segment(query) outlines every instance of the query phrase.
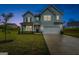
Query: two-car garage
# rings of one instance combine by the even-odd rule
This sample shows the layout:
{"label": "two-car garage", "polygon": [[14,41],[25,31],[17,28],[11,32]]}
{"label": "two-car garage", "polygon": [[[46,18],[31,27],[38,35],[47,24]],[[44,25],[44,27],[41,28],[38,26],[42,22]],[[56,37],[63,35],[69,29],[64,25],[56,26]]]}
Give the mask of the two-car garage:
{"label": "two-car garage", "polygon": [[59,34],[61,30],[60,26],[43,26],[43,31],[42,29],[43,34]]}

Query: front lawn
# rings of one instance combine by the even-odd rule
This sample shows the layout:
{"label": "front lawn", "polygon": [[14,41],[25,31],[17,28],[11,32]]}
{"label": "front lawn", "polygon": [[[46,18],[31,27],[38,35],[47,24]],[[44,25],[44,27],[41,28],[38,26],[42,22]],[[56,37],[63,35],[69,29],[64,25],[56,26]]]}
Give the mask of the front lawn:
{"label": "front lawn", "polygon": [[79,28],[65,28],[64,30],[64,34],[67,35],[75,37],[78,37],[79,39]]}
{"label": "front lawn", "polygon": [[[23,54],[28,55],[34,55],[32,54],[37,55],[44,55],[49,54],[49,52],[45,42],[42,34],[18,34],[15,32],[10,32],[12,33],[8,33],[7,36],[7,40],[12,39],[13,39],[13,42],[3,43],[0,44],[0,52],[8,52],[9,56],[10,54],[15,55],[25,55]],[[0,41],[3,40],[4,40],[4,33],[0,32]]]}
{"label": "front lawn", "polygon": [[71,36],[75,37],[78,37],[79,39],[79,33],[67,33],[67,32],[63,34]]}

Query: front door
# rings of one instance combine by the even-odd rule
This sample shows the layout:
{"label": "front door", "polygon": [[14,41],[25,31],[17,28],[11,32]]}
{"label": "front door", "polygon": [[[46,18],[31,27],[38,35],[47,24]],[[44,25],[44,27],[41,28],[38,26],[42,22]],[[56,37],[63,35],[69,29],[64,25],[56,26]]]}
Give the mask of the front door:
{"label": "front door", "polygon": [[40,25],[35,25],[35,30],[36,32],[40,32]]}
{"label": "front door", "polygon": [[39,32],[39,29],[36,29],[36,32]]}

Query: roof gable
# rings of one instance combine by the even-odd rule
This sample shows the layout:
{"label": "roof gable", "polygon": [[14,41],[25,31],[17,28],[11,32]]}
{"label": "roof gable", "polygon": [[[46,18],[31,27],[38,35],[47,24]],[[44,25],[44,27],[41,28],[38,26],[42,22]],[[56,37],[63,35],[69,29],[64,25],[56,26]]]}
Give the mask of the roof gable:
{"label": "roof gable", "polygon": [[31,13],[33,12],[28,11],[26,12],[21,16],[24,16],[28,14],[34,15]]}
{"label": "roof gable", "polygon": [[42,11],[40,15],[44,13],[44,12],[48,10],[48,11],[54,14],[56,13],[54,12],[53,12],[50,10],[48,9],[50,8],[46,8],[46,9]]}
{"label": "roof gable", "polygon": [[[54,6],[50,5],[46,8],[40,13],[43,14],[46,10],[49,10],[50,12],[54,14],[60,14],[63,15],[63,13],[61,11],[59,11],[59,9]],[[52,9],[52,8],[54,8]],[[55,11],[55,10],[57,10]],[[53,9],[54,9],[54,10]]]}

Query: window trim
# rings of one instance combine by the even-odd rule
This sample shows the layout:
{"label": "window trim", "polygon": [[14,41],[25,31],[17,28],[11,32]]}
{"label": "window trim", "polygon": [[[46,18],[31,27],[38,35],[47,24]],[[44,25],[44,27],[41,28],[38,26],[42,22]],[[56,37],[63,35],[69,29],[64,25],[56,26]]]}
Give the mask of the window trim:
{"label": "window trim", "polygon": [[56,20],[59,21],[60,17],[59,15],[56,15]]}
{"label": "window trim", "polygon": [[31,22],[31,17],[27,17],[27,22]]}
{"label": "window trim", "polygon": [[[52,18],[51,15],[44,15],[43,17],[44,21],[51,21]],[[46,18],[47,18],[47,19],[46,20]]]}
{"label": "window trim", "polygon": [[31,22],[32,17],[31,19],[31,17],[26,17],[25,20],[25,22]]}
{"label": "window trim", "polygon": [[39,17],[36,17],[36,21],[39,21]]}

